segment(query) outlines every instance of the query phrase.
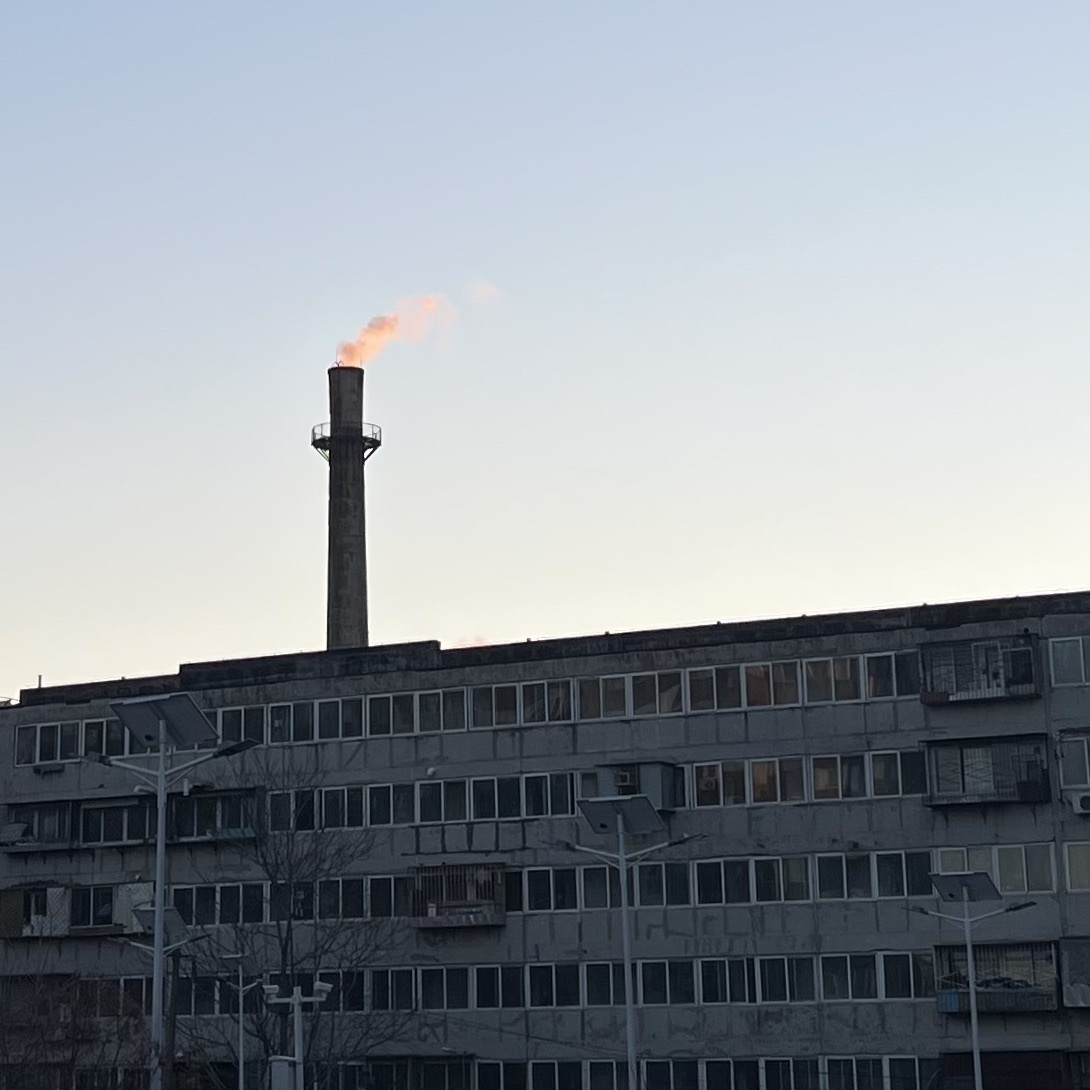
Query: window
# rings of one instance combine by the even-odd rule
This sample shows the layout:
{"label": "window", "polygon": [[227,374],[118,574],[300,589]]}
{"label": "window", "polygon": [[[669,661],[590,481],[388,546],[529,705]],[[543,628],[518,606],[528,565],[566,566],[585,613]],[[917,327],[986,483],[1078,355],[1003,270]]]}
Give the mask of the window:
{"label": "window", "polygon": [[867,797],[866,775],[863,754],[862,755],[836,756],[814,757],[811,760],[813,795],[816,801]]}
{"label": "window", "polygon": [[364,826],[363,786],[322,789],[321,794],[322,812],[321,819],[323,828],[356,828]]}
{"label": "window", "polygon": [[934,972],[930,953],[897,953],[825,955],[821,957],[822,990],[825,1001],[929,998],[934,996]]}
{"label": "window", "polygon": [[85,806],[80,814],[81,842],[85,844],[100,844],[134,842],[144,841],[154,833],[154,818],[147,803],[141,802],[129,805],[107,806]]}
{"label": "window", "polygon": [[1090,677],[1090,638],[1086,637],[1051,639],[1049,645],[1051,666],[1052,682],[1055,687],[1086,684]]}
{"label": "window", "polygon": [[371,969],[371,990],[372,1010],[414,1010],[414,992],[413,971],[409,969]]}
{"label": "window", "polygon": [[[16,765],[32,765],[36,763],[48,763],[79,760],[81,724],[77,721],[17,727],[15,734],[16,746],[15,761]],[[121,738],[123,752],[125,739]],[[138,752],[137,748],[133,748],[132,752]]]}
{"label": "window", "polygon": [[70,808],[68,803],[50,803],[13,806],[8,810],[10,823],[26,825],[24,838],[44,843],[64,843],[70,840]]}
{"label": "window", "polygon": [[571,815],[574,811],[574,783],[571,772],[495,778],[484,778],[471,781],[472,820],[511,819],[526,817]]}
{"label": "window", "polygon": [[916,852],[881,852],[875,854],[875,866],[877,879],[878,897],[929,896],[933,893],[930,879],[931,861],[930,851]]}
{"label": "window", "polygon": [[463,821],[467,820],[467,785],[465,780],[453,780],[451,781],[421,782],[417,784],[418,792],[418,818],[420,823],[431,823]]}
{"label": "window", "polygon": [[[171,799],[171,824],[168,829],[173,837],[181,839],[209,838],[252,833],[252,822],[250,818],[251,797],[245,791],[228,794],[192,794],[188,796],[176,796]],[[154,817],[149,813],[149,836],[154,830]],[[311,801],[311,827],[313,827],[313,801]],[[270,794],[270,800],[276,796]]]}
{"label": "window", "polygon": [[566,722],[572,720],[571,683],[566,680],[558,681],[525,683],[521,686],[522,704],[522,721],[527,724],[551,722]]}
{"label": "window", "polygon": [[870,899],[874,896],[871,869],[871,858],[869,852],[852,855],[821,855],[817,856],[818,899]]}
{"label": "window", "polygon": [[571,964],[532,964],[528,966],[528,984],[529,1006],[534,1007],[571,1007],[580,1005],[580,968],[577,963]]}
{"label": "window", "polygon": [[623,1005],[625,998],[623,963],[589,963],[584,966],[586,1006],[600,1006]]}
{"label": "window", "polygon": [[731,1003],[781,1003],[810,1002],[815,999],[814,959],[810,956],[788,957],[709,959],[700,962],[701,998],[702,1004]]}
{"label": "window", "polygon": [[627,678],[623,676],[598,678],[583,678],[578,680],[579,710],[579,720],[622,718],[628,716],[627,699]]}
{"label": "window", "polygon": [[1001,893],[1053,892],[1054,882],[1051,843],[994,846],[940,849],[938,853],[938,873],[959,873],[967,870],[983,871],[989,875]]}
{"label": "window", "polygon": [[[230,743],[248,739],[262,745],[266,740],[265,729],[266,710],[264,706],[252,706],[244,708],[221,709],[219,713],[219,732],[222,743]],[[283,736],[278,736],[270,721],[269,742],[286,742],[291,740],[289,721],[288,733]],[[214,723],[215,713],[206,713],[210,720]]]}
{"label": "window", "polygon": [[465,1009],[469,1008],[469,970],[465,968],[422,968],[420,972],[420,1008],[426,1010],[442,1010]]}
{"label": "window", "polygon": [[521,966],[486,967],[475,968],[475,999],[477,1009],[520,1008],[524,1006],[523,970]]}
{"label": "window", "polygon": [[878,752],[870,754],[872,795],[876,797],[922,794],[926,789],[925,761],[922,751],[911,750],[907,751]]}
{"label": "window", "polygon": [[1090,842],[1069,842],[1064,845],[1067,888],[1070,892],[1090,890]]}
{"label": "window", "polygon": [[688,672],[689,695],[689,709],[694,712],[701,711],[738,709],[742,706],[742,693],[740,667],[736,666],[692,670]]}
{"label": "window", "polygon": [[681,673],[677,671],[654,674],[637,674],[632,677],[632,716],[666,715],[677,714],[682,711],[681,682]]}
{"label": "window", "polygon": [[748,777],[745,761],[726,761],[713,764],[694,766],[695,790],[696,807],[727,805],[745,805],[747,801],[747,787]]}
{"label": "window", "polygon": [[615,908],[620,906],[620,894],[619,877],[617,871],[611,867],[584,867],[582,871],[583,895],[583,907],[588,909],[597,908]]}
{"label": "window", "polygon": [[866,679],[866,697],[872,700],[899,697],[917,696],[919,692],[919,680],[918,655],[916,651],[901,652],[867,655],[865,659]]}
{"label": "window", "polygon": [[526,911],[564,911],[578,909],[576,874],[576,868],[545,868],[539,869],[529,868],[524,872],[526,884]]}
{"label": "window", "polygon": [[695,1003],[695,984],[692,961],[687,960],[647,961],[639,964],[640,1002],[644,1005],[685,1005]]}
{"label": "window", "polygon": [[1060,742],[1060,761],[1061,783],[1064,787],[1090,787],[1090,763],[1088,763],[1088,739],[1083,737],[1062,738]]}
{"label": "window", "polygon": [[369,785],[368,790],[368,824],[374,826],[414,824],[416,817],[416,785],[411,782],[389,785]]}
{"label": "window", "polygon": [[83,928],[113,925],[113,903],[114,887],[110,886],[74,887],[71,892],[70,924],[72,928]]}
{"label": "window", "polygon": [[325,879],[318,883],[318,918],[323,919],[361,919],[365,917],[362,878]]}
{"label": "window", "polygon": [[751,796],[753,803],[805,801],[805,788],[802,758],[780,758],[750,761]]}

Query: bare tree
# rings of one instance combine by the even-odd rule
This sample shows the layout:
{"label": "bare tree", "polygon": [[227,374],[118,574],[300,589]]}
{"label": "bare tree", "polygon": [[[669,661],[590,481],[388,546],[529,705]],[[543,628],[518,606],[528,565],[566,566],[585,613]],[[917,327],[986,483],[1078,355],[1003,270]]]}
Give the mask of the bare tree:
{"label": "bare tree", "polygon": [[[323,795],[323,773],[303,763],[317,758],[292,750],[254,752],[230,770],[232,792],[246,791],[245,833],[220,849],[214,866],[200,869],[201,890],[180,891],[175,898],[195,931],[215,922],[187,951],[188,969],[180,990],[183,1014],[191,1006],[205,1016],[180,1018],[175,1041],[180,1065],[217,1088],[236,1085],[239,1018],[243,1019],[248,1063],[293,1052],[290,1008],[267,1003],[260,983],[277,985],[285,997],[297,986],[310,996],[317,981],[333,985],[326,1001],[305,1007],[304,1054],[309,1069],[308,1086],[336,1087],[338,1064],[364,1064],[375,1049],[403,1035],[409,1022],[407,1012],[364,1010],[366,973],[378,961],[388,960],[388,951],[405,922],[367,917],[365,874],[373,836],[364,826],[362,788],[331,788]],[[237,957],[241,956],[247,995],[241,1005],[237,993]]]}
{"label": "bare tree", "polygon": [[[143,978],[94,977],[30,971],[0,978],[0,1087],[11,1090],[34,1087],[43,1090],[67,1090],[81,1081],[91,1085],[113,1085],[117,1070],[123,1071],[122,1084],[136,1088],[142,1086],[147,1074],[150,1051],[145,1015],[150,998],[150,983]],[[45,961],[32,955],[25,961]]]}

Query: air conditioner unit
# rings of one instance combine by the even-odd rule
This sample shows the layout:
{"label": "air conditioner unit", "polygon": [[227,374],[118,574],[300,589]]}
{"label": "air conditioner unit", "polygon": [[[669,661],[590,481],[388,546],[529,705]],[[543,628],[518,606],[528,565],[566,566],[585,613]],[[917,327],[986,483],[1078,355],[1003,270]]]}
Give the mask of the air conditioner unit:
{"label": "air conditioner unit", "polygon": [[1072,809],[1077,815],[1090,816],[1090,790],[1065,791],[1065,796]]}
{"label": "air conditioner unit", "polygon": [[623,795],[636,794],[639,790],[639,769],[635,766],[613,768],[613,785],[616,795]]}

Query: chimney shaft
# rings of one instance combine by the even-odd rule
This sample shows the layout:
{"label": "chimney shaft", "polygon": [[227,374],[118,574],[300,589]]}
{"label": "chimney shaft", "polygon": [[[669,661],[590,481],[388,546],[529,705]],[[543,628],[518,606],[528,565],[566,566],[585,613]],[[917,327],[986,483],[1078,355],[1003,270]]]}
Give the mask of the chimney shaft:
{"label": "chimney shaft", "polygon": [[379,445],[378,431],[363,423],[363,368],[335,366],[329,369],[330,423],[324,445],[314,444],[327,455],[329,467],[327,599],[327,649],[368,646],[368,625],[364,464],[367,457]]}

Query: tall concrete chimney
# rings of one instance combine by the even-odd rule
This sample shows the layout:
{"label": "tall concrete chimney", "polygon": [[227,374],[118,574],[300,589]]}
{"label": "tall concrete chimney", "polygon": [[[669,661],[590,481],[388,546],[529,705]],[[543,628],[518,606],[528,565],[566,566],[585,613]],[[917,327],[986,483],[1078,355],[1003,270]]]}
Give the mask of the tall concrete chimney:
{"label": "tall concrete chimney", "polygon": [[329,463],[327,598],[327,649],[368,646],[368,626],[364,463],[381,444],[381,429],[363,422],[363,394],[364,372],[361,367],[333,366],[328,370],[330,414],[329,423],[316,426],[312,432],[312,444]]}

